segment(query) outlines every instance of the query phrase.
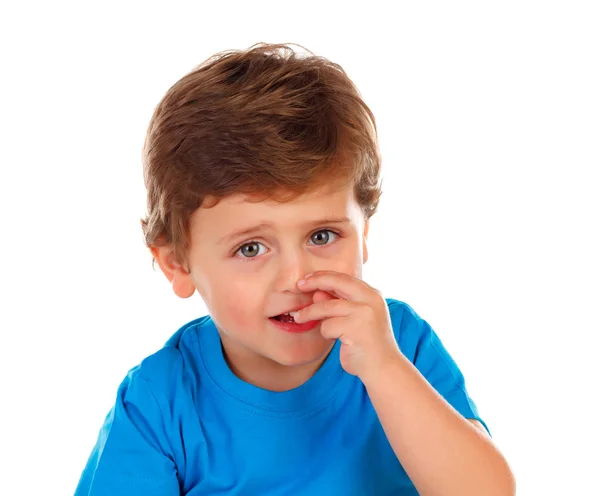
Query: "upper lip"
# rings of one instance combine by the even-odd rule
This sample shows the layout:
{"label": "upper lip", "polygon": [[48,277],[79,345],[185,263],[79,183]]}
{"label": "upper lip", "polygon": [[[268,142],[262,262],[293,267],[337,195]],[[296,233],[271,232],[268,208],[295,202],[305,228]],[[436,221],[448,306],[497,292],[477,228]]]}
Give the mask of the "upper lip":
{"label": "upper lip", "polygon": [[312,304],[310,302],[295,307],[291,309],[286,310],[278,313],[273,316],[275,316],[284,314],[298,311]]}

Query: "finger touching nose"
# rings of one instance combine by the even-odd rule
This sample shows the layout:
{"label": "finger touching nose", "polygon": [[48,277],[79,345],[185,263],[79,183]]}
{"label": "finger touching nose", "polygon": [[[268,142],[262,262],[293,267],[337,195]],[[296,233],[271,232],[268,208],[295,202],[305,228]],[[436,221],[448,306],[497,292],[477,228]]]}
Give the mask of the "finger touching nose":
{"label": "finger touching nose", "polygon": [[313,302],[316,303],[320,303],[318,302],[334,299],[336,297],[327,292],[320,290],[316,290],[313,294]]}
{"label": "finger touching nose", "polygon": [[277,290],[282,291],[301,292],[297,284],[299,280],[303,279],[305,275],[315,271],[316,269],[309,264],[302,260],[295,260],[297,261],[281,265],[277,271]]}

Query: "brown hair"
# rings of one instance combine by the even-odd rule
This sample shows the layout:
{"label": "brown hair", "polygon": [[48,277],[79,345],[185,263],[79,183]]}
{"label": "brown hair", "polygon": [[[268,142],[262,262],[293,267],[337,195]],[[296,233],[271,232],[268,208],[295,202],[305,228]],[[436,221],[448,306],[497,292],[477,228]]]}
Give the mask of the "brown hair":
{"label": "brown hair", "polygon": [[147,247],[171,245],[178,263],[186,261],[189,244],[188,224],[191,214],[201,206],[207,197],[218,200],[234,193],[243,193],[251,196],[286,201],[308,191],[320,183],[343,179],[352,181],[356,198],[367,219],[375,213],[380,197],[380,160],[375,119],[354,85],[340,66],[305,49],[308,54],[299,54],[287,45],[273,45],[260,43],[242,51],[225,51],[211,57],[172,86],[157,106],[150,121],[143,152],[144,178],[147,191],[148,216],[141,221]]}

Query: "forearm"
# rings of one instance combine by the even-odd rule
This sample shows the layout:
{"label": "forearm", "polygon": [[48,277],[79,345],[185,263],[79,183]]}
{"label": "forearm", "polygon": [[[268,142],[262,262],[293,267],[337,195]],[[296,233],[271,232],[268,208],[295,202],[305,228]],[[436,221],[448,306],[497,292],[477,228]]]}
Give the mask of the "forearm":
{"label": "forearm", "polygon": [[415,485],[421,496],[507,496],[515,494],[514,479],[507,463],[486,434],[477,429],[450,406],[429,384],[412,364],[403,356],[399,356],[363,380],[371,400],[390,443],[400,462]]}

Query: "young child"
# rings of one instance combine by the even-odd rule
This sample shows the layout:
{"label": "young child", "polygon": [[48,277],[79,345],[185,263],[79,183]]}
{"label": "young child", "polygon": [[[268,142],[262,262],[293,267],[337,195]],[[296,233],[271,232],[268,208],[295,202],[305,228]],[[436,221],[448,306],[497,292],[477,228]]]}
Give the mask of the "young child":
{"label": "young child", "polygon": [[463,375],[432,329],[405,303],[384,297],[362,279],[362,265],[366,263],[369,220],[376,210],[380,194],[380,162],[374,117],[340,65],[288,46],[259,44],[247,50],[218,53],[175,84],[158,105],[150,123],[144,150],[145,183],[148,191],[148,215],[142,222],[146,243],[177,296],[186,299],[198,291],[210,313],[183,326],[162,349],[131,370],[121,385],[77,488],[76,496],[273,495],[513,495],[515,482],[506,461],[493,444],[465,387]]}

